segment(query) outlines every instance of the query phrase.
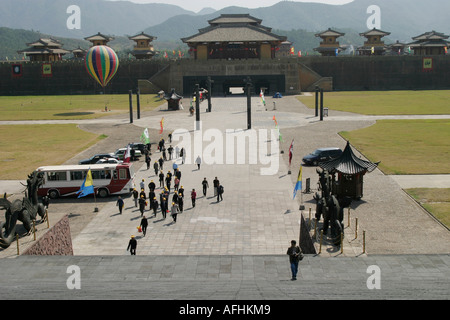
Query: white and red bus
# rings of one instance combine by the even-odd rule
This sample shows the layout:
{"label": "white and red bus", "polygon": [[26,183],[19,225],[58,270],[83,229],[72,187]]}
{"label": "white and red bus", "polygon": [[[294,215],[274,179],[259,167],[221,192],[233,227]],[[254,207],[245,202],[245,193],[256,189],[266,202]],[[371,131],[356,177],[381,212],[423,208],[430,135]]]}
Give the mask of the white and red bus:
{"label": "white and red bus", "polygon": [[44,178],[44,184],[38,190],[38,196],[48,196],[53,199],[60,197],[76,196],[81,186],[84,181],[88,171],[90,168],[92,175],[95,194],[102,198],[112,195],[126,194],[133,192],[135,175],[131,163],[115,164],[106,164],[74,165],[44,166],[36,169],[36,171],[45,173]]}

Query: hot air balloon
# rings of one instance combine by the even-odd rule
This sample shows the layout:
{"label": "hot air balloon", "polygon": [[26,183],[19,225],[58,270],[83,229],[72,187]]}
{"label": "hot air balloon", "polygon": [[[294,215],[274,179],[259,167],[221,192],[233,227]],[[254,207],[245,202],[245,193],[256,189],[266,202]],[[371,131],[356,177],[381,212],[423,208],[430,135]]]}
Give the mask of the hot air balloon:
{"label": "hot air balloon", "polygon": [[117,72],[119,64],[119,60],[116,53],[110,47],[102,45],[98,45],[90,48],[87,53],[85,58],[85,62],[86,68],[89,74],[104,88]]}

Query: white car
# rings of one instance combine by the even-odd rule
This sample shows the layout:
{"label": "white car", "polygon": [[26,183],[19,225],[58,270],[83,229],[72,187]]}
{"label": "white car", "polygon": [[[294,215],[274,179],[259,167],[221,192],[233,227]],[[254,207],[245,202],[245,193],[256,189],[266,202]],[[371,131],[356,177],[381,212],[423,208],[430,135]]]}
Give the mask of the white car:
{"label": "white car", "polygon": [[[119,160],[123,160],[124,156],[124,155],[126,152],[127,148],[120,148],[119,150],[118,148],[114,154]],[[137,150],[133,150],[135,151],[135,157],[141,157],[142,155],[141,151]]]}
{"label": "white car", "polygon": [[102,164],[106,163],[111,164],[120,164],[124,162],[122,161],[121,161],[115,158],[102,158],[104,159],[100,159],[97,163],[96,161],[96,164]]}

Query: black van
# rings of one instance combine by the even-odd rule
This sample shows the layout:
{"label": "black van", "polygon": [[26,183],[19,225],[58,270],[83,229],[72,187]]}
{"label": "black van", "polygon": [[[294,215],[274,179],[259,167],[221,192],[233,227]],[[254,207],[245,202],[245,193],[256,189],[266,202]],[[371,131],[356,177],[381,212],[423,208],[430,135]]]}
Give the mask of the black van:
{"label": "black van", "polygon": [[312,165],[316,166],[319,162],[323,162],[338,158],[342,154],[342,150],[338,148],[321,148],[316,150],[312,153],[304,157],[303,158],[302,160],[305,165]]}

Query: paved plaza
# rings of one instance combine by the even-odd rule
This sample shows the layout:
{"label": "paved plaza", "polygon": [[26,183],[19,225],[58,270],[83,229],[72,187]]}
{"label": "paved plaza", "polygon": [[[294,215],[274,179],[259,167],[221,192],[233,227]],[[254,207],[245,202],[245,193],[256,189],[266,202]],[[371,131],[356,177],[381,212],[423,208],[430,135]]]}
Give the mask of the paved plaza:
{"label": "paved plaza", "polygon": [[[185,209],[174,224],[169,214],[164,220],[159,210],[156,217],[146,209],[149,226],[145,237],[136,230],[142,218],[131,197],[125,198],[125,210],[121,216],[117,210],[115,197],[96,203],[84,198],[78,209],[69,207],[71,211],[57,210],[62,207],[56,202],[50,206],[51,223],[68,213],[73,222],[77,215],[91,215],[85,224],[71,226],[74,257],[45,257],[17,256],[14,246],[0,252],[0,268],[6,276],[0,285],[8,295],[1,298],[9,299],[29,294],[29,289],[40,289],[42,298],[79,299],[115,299],[123,295],[128,299],[282,299],[393,299],[400,298],[447,299],[449,294],[449,255],[450,232],[426,212],[401,189],[403,181],[385,175],[378,169],[364,177],[364,199],[353,203],[344,215],[345,237],[342,250],[333,246],[325,239],[321,248],[313,224],[315,203],[312,197],[317,190],[316,167],[303,167],[303,182],[311,178],[312,192],[292,196],[302,156],[320,147],[331,146],[345,147],[345,142],[336,132],[361,128],[372,125],[377,118],[330,111],[330,115],[321,122],[293,96],[275,100],[268,98],[266,107],[259,97],[252,98],[252,130],[247,130],[246,98],[242,97],[213,98],[213,112],[206,113],[206,101],[201,104],[201,122],[198,128],[194,118],[186,112],[167,112],[162,108],[146,114],[131,125],[124,116],[78,123],[94,130],[95,126],[117,126],[118,131],[130,128],[140,133],[132,140],[137,140],[145,127],[156,133],[164,116],[164,132],[174,132],[172,145],[182,144],[189,152],[184,165],[180,157],[164,163],[164,174],[176,163],[182,172],[181,184],[185,190]],[[301,263],[298,281],[291,283],[288,258],[285,254],[291,239],[299,240],[300,222],[302,218],[309,227],[317,254],[308,255]],[[81,267],[82,290],[67,290],[67,268],[70,264]],[[146,186],[151,180],[160,185],[151,167],[148,171],[144,162],[134,162],[137,187],[143,178]],[[371,290],[367,288],[368,267],[374,265],[381,269],[382,289]],[[225,188],[222,202],[216,200],[212,185],[216,176]],[[131,234],[138,239],[137,256],[130,256],[126,250]],[[288,148],[293,138],[295,142],[292,168],[288,168]],[[210,184],[206,196],[202,194],[201,182],[205,176]],[[190,193],[194,187],[197,193],[196,207],[191,206]],[[246,135],[248,144],[243,148],[237,143],[239,135]],[[152,162],[160,157],[160,152],[153,146]],[[199,153],[203,159],[199,170],[194,162]],[[439,182],[445,187],[449,177],[444,175]],[[281,142],[275,127],[275,118],[282,135]],[[99,207],[99,212],[93,213],[93,206]],[[11,184],[3,183],[3,187],[12,188]],[[156,189],[157,198],[161,189]]]}

